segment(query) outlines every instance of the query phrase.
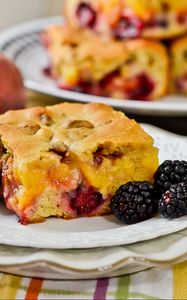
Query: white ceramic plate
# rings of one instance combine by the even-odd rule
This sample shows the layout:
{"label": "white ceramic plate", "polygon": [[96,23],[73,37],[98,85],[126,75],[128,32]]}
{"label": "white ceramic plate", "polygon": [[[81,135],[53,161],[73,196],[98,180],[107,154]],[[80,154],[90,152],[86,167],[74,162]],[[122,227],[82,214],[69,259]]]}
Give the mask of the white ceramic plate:
{"label": "white ceramic plate", "polygon": [[57,88],[55,82],[44,76],[42,71],[48,64],[48,57],[40,42],[40,33],[48,24],[59,24],[63,22],[62,17],[53,17],[51,18],[43,19],[22,24],[14,27],[0,34],[0,52],[3,52],[14,60],[22,72],[25,79],[25,86],[30,89],[39,92],[69,100],[83,102],[96,102],[107,103],[115,107],[134,114],[137,113],[141,114],[164,115],[187,115],[187,96],[172,95],[165,97],[159,101],[154,102],[125,100],[120,100],[95,96],[89,96],[84,94],[62,90]]}
{"label": "white ceramic plate", "polygon": [[133,244],[134,245],[92,249],[70,250],[49,250],[6,246],[0,245],[0,271],[11,273],[18,275],[33,277],[37,277],[53,279],[83,279],[105,277],[111,277],[128,274],[143,270],[155,266],[170,266],[179,262],[184,261],[187,257],[187,230],[167,236],[158,238],[154,240]]}
{"label": "white ceramic plate", "polygon": [[[125,245],[141,241],[149,240],[161,236],[173,233],[181,230],[187,228],[187,216],[174,220],[168,220],[160,217],[159,215],[149,220],[129,226],[124,225],[113,216],[89,218],[82,218],[68,221],[66,220],[52,218],[43,223],[24,226],[19,224],[16,216],[6,209],[3,203],[0,208],[0,244],[14,245],[19,246],[46,248],[60,249],[104,247],[121,245]],[[148,125],[143,125],[146,131],[150,133],[155,139],[155,144],[160,150],[160,160],[161,162],[167,159],[182,159],[187,160],[187,139],[164,131]]]}

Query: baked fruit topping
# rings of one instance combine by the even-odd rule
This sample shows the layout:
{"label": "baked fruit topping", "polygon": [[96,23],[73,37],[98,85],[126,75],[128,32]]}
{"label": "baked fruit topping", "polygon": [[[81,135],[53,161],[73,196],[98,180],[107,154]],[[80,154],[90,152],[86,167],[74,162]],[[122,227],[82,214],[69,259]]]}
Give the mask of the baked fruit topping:
{"label": "baked fruit topping", "polygon": [[129,119],[122,113],[115,111],[110,107],[100,104],[77,104],[64,103],[45,108],[39,107],[19,111],[10,111],[0,116],[2,179],[3,196],[7,207],[18,215],[22,224],[42,222],[49,217],[61,217],[67,219],[71,219],[83,216],[99,216],[111,213],[110,206],[111,198],[120,185],[131,180],[146,180],[151,181],[158,166],[158,151],[153,145],[153,139],[134,121]]}
{"label": "baked fruit topping", "polygon": [[76,197],[71,199],[71,206],[73,210],[76,210],[78,216],[88,215],[94,211],[101,205],[103,201],[102,196],[100,193],[95,191],[93,187],[92,189],[90,186],[90,188],[85,190],[80,188],[77,192]]}

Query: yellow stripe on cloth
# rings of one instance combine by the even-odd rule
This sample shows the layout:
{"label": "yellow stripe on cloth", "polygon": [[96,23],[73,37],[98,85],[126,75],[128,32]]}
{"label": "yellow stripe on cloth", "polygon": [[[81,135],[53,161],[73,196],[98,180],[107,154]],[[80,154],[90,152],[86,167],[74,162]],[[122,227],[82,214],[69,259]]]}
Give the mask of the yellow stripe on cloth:
{"label": "yellow stripe on cloth", "polygon": [[22,278],[20,277],[15,276],[11,275],[5,275],[5,274],[0,277],[0,300],[12,300],[16,299],[17,292],[20,286]]}
{"label": "yellow stripe on cloth", "polygon": [[187,260],[186,262],[180,263],[173,267],[173,299],[187,300]]}

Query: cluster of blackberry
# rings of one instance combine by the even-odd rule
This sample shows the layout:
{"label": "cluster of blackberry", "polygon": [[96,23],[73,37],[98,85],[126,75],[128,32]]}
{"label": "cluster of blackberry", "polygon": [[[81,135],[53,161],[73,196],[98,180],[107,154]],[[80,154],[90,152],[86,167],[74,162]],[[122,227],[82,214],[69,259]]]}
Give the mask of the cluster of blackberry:
{"label": "cluster of blackberry", "polygon": [[158,212],[164,217],[169,218],[178,218],[187,214],[187,161],[172,160],[166,160],[158,168],[154,176],[154,184],[146,181],[142,182],[129,182],[121,186],[113,197],[111,203],[111,209],[115,216],[123,222],[127,224],[132,224],[140,222],[150,218]]}

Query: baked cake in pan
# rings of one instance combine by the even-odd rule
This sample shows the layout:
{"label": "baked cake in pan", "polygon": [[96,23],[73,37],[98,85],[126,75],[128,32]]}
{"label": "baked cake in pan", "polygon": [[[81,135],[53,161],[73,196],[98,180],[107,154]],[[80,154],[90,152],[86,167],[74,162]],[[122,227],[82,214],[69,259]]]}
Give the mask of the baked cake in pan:
{"label": "baked cake in pan", "polygon": [[49,53],[49,58],[52,70],[52,77],[57,80],[59,87],[74,91],[101,96],[125,99],[140,100],[153,100],[158,98],[167,93],[168,84],[169,60],[166,48],[161,44],[157,42],[141,39],[125,41],[117,41],[103,37],[101,37],[86,29],[81,30],[68,27],[56,26],[49,26],[43,33],[42,38],[43,42]]}
{"label": "baked cake in pan", "polygon": [[110,35],[115,38],[120,39],[138,38],[141,37],[161,39],[171,38],[179,35],[187,31],[187,1],[185,0],[131,0],[66,0],[65,5],[65,15],[67,18],[69,23],[72,26],[84,28],[88,28],[100,33]]}
{"label": "baked cake in pan", "polygon": [[172,46],[171,47],[172,67],[173,83],[173,88],[175,92],[179,93],[183,93],[187,94],[187,35],[173,42]]}
{"label": "baked cake in pan", "polygon": [[0,116],[1,154],[2,176],[2,184],[3,194],[7,207],[18,215],[22,224],[41,222],[52,216],[68,219],[85,216],[98,216],[110,213],[109,204],[112,196],[120,185],[128,181],[141,180],[152,180],[154,173],[158,166],[158,151],[153,145],[153,139],[133,120],[128,119],[123,113],[115,111],[110,107],[100,104],[77,104],[63,103],[58,105],[44,108],[40,107],[17,111],[10,111]]}

